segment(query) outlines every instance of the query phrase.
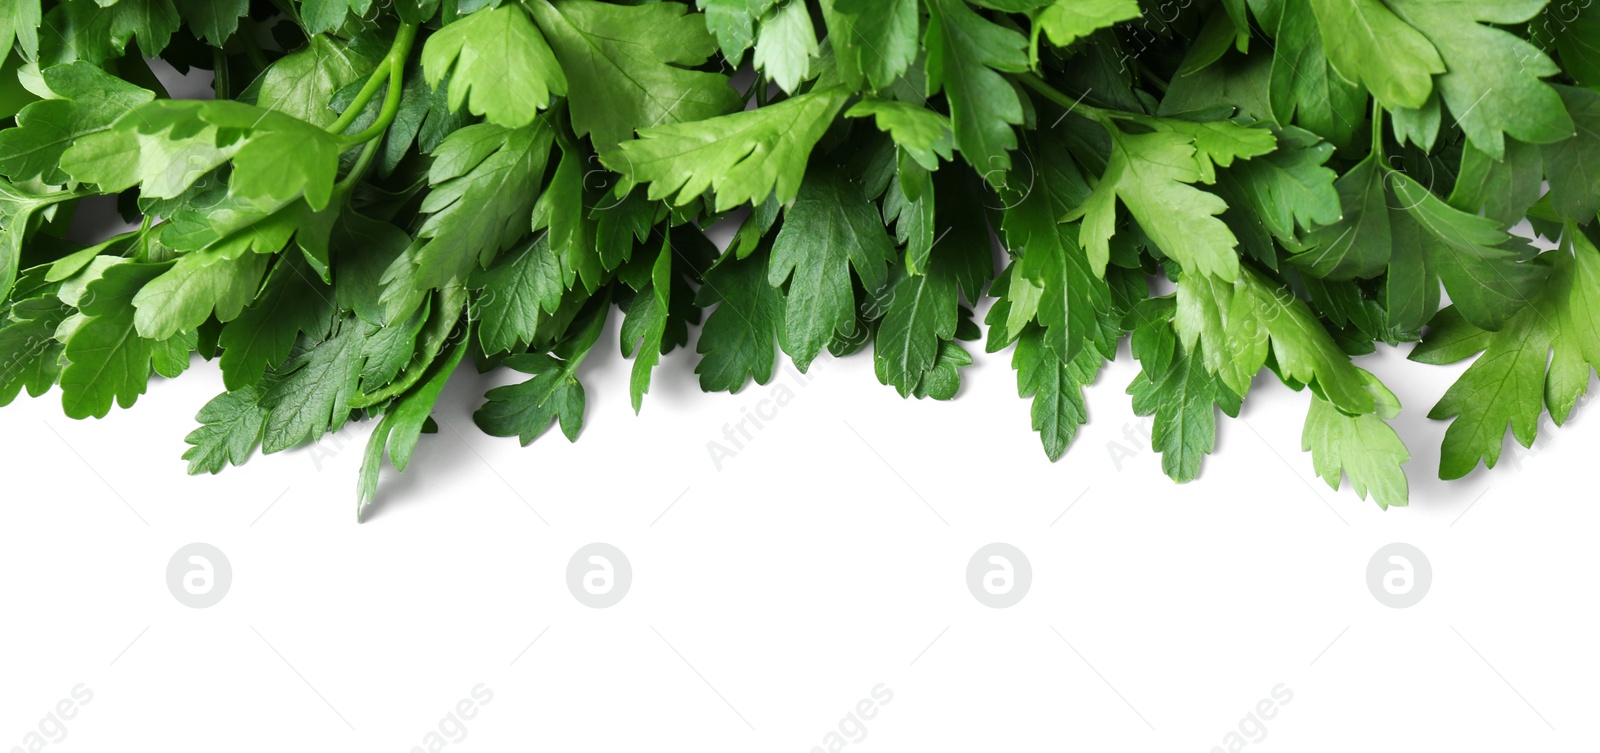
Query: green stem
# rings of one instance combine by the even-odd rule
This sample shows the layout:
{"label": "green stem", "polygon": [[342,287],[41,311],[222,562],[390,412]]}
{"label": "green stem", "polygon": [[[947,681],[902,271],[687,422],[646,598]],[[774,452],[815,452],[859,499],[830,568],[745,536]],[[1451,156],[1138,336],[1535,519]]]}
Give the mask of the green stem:
{"label": "green stem", "polygon": [[1108,111],[1088,105],[1082,102],[1082,98],[1075,99],[1056,89],[1032,73],[1022,73],[1017,75],[1018,80],[1026,86],[1034,90],[1053,102],[1073,112],[1081,114],[1086,117],[1109,127],[1112,114]]}
{"label": "green stem", "polygon": [[229,77],[229,71],[226,53],[220,48],[213,48],[214,72],[213,88],[217,99],[232,99]]}
{"label": "green stem", "polygon": [[1383,140],[1384,112],[1382,104],[1374,99],[1373,107],[1372,132],[1372,154],[1381,164],[1383,152]]}
{"label": "green stem", "polygon": [[381,143],[381,139],[373,139],[364,144],[361,152],[358,156],[357,160],[348,174],[340,180],[335,189],[336,194],[342,196],[349,193],[365,174],[376,154]]}
{"label": "green stem", "polygon": [[[383,135],[392,123],[400,107],[404,83],[404,73],[405,63],[418,30],[414,24],[404,24],[399,29],[388,55],[368,83],[379,79],[379,73],[387,69],[388,88],[382,109],[376,122],[362,131],[345,138],[352,145],[368,142]],[[336,133],[348,126],[371,99],[371,95],[363,102],[358,94],[357,100],[329,130]],[[365,93],[368,87],[364,86],[361,92]]]}
{"label": "green stem", "polygon": [[326,129],[331,133],[340,134],[353,123],[370,102],[392,77],[390,60],[386,57],[373,72],[355,98],[337,120]]}

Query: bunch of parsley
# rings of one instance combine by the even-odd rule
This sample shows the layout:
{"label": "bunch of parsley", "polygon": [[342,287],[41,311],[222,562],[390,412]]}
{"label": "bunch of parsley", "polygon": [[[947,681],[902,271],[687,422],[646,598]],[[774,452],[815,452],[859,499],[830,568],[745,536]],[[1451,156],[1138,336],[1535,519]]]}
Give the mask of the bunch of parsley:
{"label": "bunch of parsley", "polygon": [[[1387,422],[1401,407],[1392,392],[1351,360],[1377,346],[1418,340],[1412,359],[1441,364],[1480,355],[1430,415],[1450,420],[1439,472],[1451,479],[1498,460],[1507,427],[1529,446],[1544,412],[1564,422],[1600,364],[1600,255],[1591,236],[1600,207],[1600,7],[1559,0],[552,0],[4,0],[0,31],[0,404],[59,385],[66,415],[98,418],[144,394],[152,374],[175,378],[196,354],[219,362],[227,390],[201,410],[185,456],[195,474],[311,442],[355,419],[378,419],[361,473],[359,505],[372,499],[384,457],[404,470],[448,377],[464,360],[530,377],[489,392],[474,418],[485,432],[531,442],[555,424],[572,440],[581,429],[586,397],[575,373],[617,310],[636,411],[660,356],[696,338],[702,388],[730,392],[772,379],[779,349],[804,371],[825,348],[836,356],[870,348],[878,379],[905,397],[951,399],[975,348],[1007,350],[1047,456],[1059,458],[1087,418],[1083,393],[1127,335],[1143,371],[1127,389],[1173,479],[1193,480],[1214,444],[1217,409],[1233,416],[1263,367],[1310,398],[1303,440],[1319,474],[1385,506],[1405,503],[1407,451]],[[110,195],[136,229],[87,248],[64,239],[76,203]],[[152,58],[214,73],[215,101],[172,100],[150,70]],[[1543,253],[1507,229],[1525,218],[1560,247]],[[724,252],[702,231],[717,222],[738,224]]]}

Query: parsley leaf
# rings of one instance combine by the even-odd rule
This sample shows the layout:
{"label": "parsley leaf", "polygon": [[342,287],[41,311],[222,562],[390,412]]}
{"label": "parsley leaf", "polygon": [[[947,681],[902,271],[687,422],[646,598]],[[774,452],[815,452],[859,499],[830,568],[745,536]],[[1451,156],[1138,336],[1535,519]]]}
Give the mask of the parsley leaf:
{"label": "parsley leaf", "polygon": [[258,84],[257,104],[289,115],[325,129],[339,117],[329,106],[336,92],[370,73],[374,66],[372,62],[322,36],[314,36],[305,48],[279,59],[263,73]]}
{"label": "parsley leaf", "polygon": [[843,80],[854,89],[884,90],[890,87],[909,71],[919,52],[918,35],[920,21],[918,0],[833,0],[823,6],[836,65]]}
{"label": "parsley leaf", "polygon": [[564,0],[554,3],[541,0],[530,4],[574,90],[606,92],[604,97],[579,97],[568,100],[576,136],[592,135],[595,148],[602,153],[633,137],[636,130],[667,123],[694,122],[738,110],[742,102],[723,74],[694,70],[714,53],[715,43],[701,18],[684,14],[684,7],[673,2],[629,7],[586,0]]}
{"label": "parsley leaf", "polygon": [[1283,0],[1277,28],[1270,77],[1270,99],[1273,116],[1280,125],[1288,125],[1292,122],[1341,148],[1348,146],[1354,133],[1363,122],[1366,97],[1361,87],[1348,81],[1334,69],[1325,53],[1322,34],[1310,0]]}
{"label": "parsley leaf", "polygon": [[189,28],[198,36],[214,47],[221,47],[237,30],[240,19],[249,13],[249,0],[175,0],[178,11]]}
{"label": "parsley leaf", "polygon": [[431,190],[423,200],[419,210],[430,215],[416,234],[425,241],[416,252],[417,285],[420,289],[439,288],[467,278],[474,269],[488,265],[495,256],[512,245],[527,232],[537,194],[526,188],[538,184],[544,174],[553,138],[552,129],[542,121],[514,130],[486,123],[465,127],[449,135],[436,151],[428,177]]}
{"label": "parsley leaf", "polygon": [[1547,408],[1557,426],[1563,424],[1589,386],[1592,371],[1600,366],[1600,250],[1574,226],[1569,225],[1561,248],[1541,257],[1553,270],[1550,281],[1532,305],[1511,318],[1499,332],[1488,332],[1446,309],[1410,358],[1426,363],[1450,363],[1483,352],[1429,413],[1431,419],[1454,419],[1446,431],[1440,468],[1440,478],[1457,479],[1472,471],[1480,461],[1490,469],[1498,462],[1508,425],[1517,442],[1530,448],[1536,436],[1540,416]]}
{"label": "parsley leaf", "polygon": [[202,473],[217,474],[228,465],[243,465],[260,445],[266,422],[267,410],[260,405],[262,389],[252,384],[236,391],[226,392],[213,399],[202,408],[195,418],[202,425],[190,433],[184,440],[191,446],[184,452],[183,459],[189,461],[189,473],[194,476]]}
{"label": "parsley leaf", "polygon": [[358,522],[364,509],[376,496],[379,471],[386,450],[394,469],[402,472],[406,469],[421,435],[430,419],[430,414],[446,383],[459,364],[467,349],[464,344],[457,344],[452,350],[451,355],[431,368],[431,376],[412,391],[401,397],[383,417],[369,439],[364,456],[358,483],[357,516]]}
{"label": "parsley leaf", "polygon": [[788,281],[786,300],[784,349],[803,372],[836,332],[849,337],[856,331],[855,299],[849,270],[854,269],[868,293],[875,293],[887,283],[887,265],[894,249],[877,212],[872,208],[859,181],[830,166],[820,166],[807,175],[773,245],[767,281],[776,287]]}
{"label": "parsley leaf", "polygon": [[755,42],[755,23],[770,8],[777,4],[778,0],[696,0],[698,7],[703,11],[704,23],[715,36],[720,47],[731,66],[738,66],[744,54]]}
{"label": "parsley leaf", "polygon": [[1201,275],[1186,275],[1179,280],[1173,325],[1186,352],[1194,351],[1198,343],[1206,368],[1240,396],[1245,395],[1255,374],[1266,364],[1270,346],[1274,371],[1290,386],[1309,385],[1317,393],[1348,414],[1372,413],[1377,407],[1363,371],[1351,363],[1304,302],[1283,288],[1275,288],[1253,271],[1245,270],[1234,284]]}
{"label": "parsley leaf", "polygon": [[1323,399],[1313,396],[1302,434],[1302,450],[1312,453],[1315,470],[1335,491],[1339,488],[1342,476],[1347,477],[1357,495],[1365,500],[1369,493],[1382,509],[1408,505],[1408,482],[1401,466],[1412,459],[1393,428],[1385,420],[1398,414],[1399,403],[1387,389],[1382,389],[1381,412],[1354,416],[1345,414]]}
{"label": "parsley leaf", "polygon": [[11,309],[9,319],[0,325],[0,353],[6,354],[6,359],[0,367],[0,406],[8,405],[25,389],[30,396],[38,397],[55,385],[60,376],[63,345],[55,339],[55,333],[62,322],[73,312],[54,295],[18,301]]}
{"label": "parsley leaf", "polygon": [[819,50],[815,32],[805,0],[781,0],[763,15],[752,61],[756,68],[761,71],[785,92],[794,93],[801,82],[811,77],[811,62],[818,54]]}
{"label": "parsley leaf", "polygon": [[300,0],[300,17],[308,32],[319,33],[332,31],[343,25],[351,12],[362,14],[366,13],[370,7],[372,0]]}
{"label": "parsley leaf", "polygon": [[114,401],[124,408],[130,407],[145,390],[148,384],[156,343],[138,335],[134,327],[135,310],[132,305],[133,298],[143,286],[165,270],[165,264],[118,263],[104,268],[97,278],[87,284],[82,306],[82,318],[70,330],[64,352],[68,363],[60,377],[64,412],[71,418],[102,417],[108,414]]}
{"label": "parsley leaf", "polygon": [[975,169],[993,185],[1002,186],[1011,168],[1010,152],[1017,144],[1013,126],[1024,123],[1020,96],[1000,72],[1021,72],[1028,69],[1027,39],[1017,32],[991,23],[972,10],[964,0],[926,0],[929,14],[926,36],[928,94],[945,91],[949,100],[956,146]]}
{"label": "parsley leaf", "polygon": [[[1537,47],[1511,33],[1488,25],[1524,23],[1538,14],[1547,0],[1462,0],[1441,4],[1430,0],[1390,0],[1397,14],[1429,37],[1447,68],[1438,79],[1439,93],[1474,146],[1498,161],[1504,154],[1504,133],[1527,143],[1544,144],[1571,138],[1575,128],[1555,89],[1538,79],[1559,74],[1561,70]],[[1393,102],[1414,108],[1422,104]],[[1388,52],[1393,55],[1393,39]]]}
{"label": "parsley leaf", "polygon": [[1568,219],[1587,224],[1600,212],[1600,92],[1577,87],[1557,87],[1558,91],[1577,126],[1577,133],[1572,138],[1542,147],[1546,176],[1550,186],[1549,197],[1555,209]]}
{"label": "parsley leaf", "polygon": [[267,411],[262,447],[268,455],[320,438],[327,431],[337,431],[349,418],[363,364],[363,345],[372,328],[353,317],[346,317],[336,323],[328,336],[318,342],[303,338],[289,359],[273,373],[273,383],[262,396],[261,404]]}
{"label": "parsley leaf", "polygon": [[1109,27],[1117,23],[1140,17],[1141,13],[1137,0],[1057,0],[1040,11],[1036,20],[1036,29],[1044,32],[1053,44],[1064,47],[1100,29]]}
{"label": "parsley leaf", "polygon": [[512,3],[479,11],[451,23],[427,39],[421,56],[428,83],[437,89],[449,74],[449,109],[456,110],[466,103],[471,114],[485,116],[490,123],[508,128],[527,127],[550,102],[551,95],[564,96],[568,89],[568,80],[546,40],[519,3]]}
{"label": "parsley leaf", "polygon": [[1130,135],[1115,127],[1108,127],[1112,143],[1110,160],[1099,183],[1088,199],[1068,215],[1068,219],[1082,218],[1080,242],[1088,252],[1091,269],[1102,275],[1110,255],[1109,242],[1116,231],[1116,204],[1119,199],[1160,250],[1188,270],[1230,281],[1239,277],[1237,238],[1219,217],[1228,207],[1220,197],[1194,187],[1204,174],[1194,136],[1175,131]]}
{"label": "parsley leaf", "polygon": [[696,369],[702,388],[707,391],[739,392],[751,379],[764,386],[773,378],[776,362],[776,343],[782,338],[786,303],[781,291],[767,283],[768,251],[763,246],[742,259],[727,255],[710,269],[696,299],[698,305],[707,306],[720,301],[720,305],[707,317],[696,348],[702,357]]}
{"label": "parsley leaf", "polygon": [[622,329],[620,342],[623,356],[634,358],[630,387],[630,396],[635,414],[640,411],[643,396],[649,389],[652,372],[664,350],[664,338],[669,318],[670,294],[672,286],[672,262],[673,250],[669,234],[665,234],[661,248],[651,268],[650,283],[640,290],[633,300]]}
{"label": "parsley leaf", "polygon": [[1045,344],[1043,329],[1031,325],[1019,334],[1011,363],[1017,374],[1019,398],[1031,399],[1030,418],[1032,429],[1039,433],[1045,454],[1052,461],[1059,460],[1077,434],[1078,428],[1089,420],[1084,389],[1094,382],[1105,362],[1105,357],[1093,348],[1083,348],[1072,361],[1063,361],[1054,349]]}
{"label": "parsley leaf", "polygon": [[575,441],[581,429],[585,407],[585,391],[575,372],[594,345],[604,326],[609,303],[602,299],[577,327],[576,332],[547,353],[534,353],[512,356],[504,361],[507,367],[534,377],[518,384],[492,389],[486,395],[486,402],[474,415],[475,423],[491,436],[518,436],[523,445],[529,444],[549,429],[552,423],[559,421],[562,432],[571,441]]}
{"label": "parsley leaf", "polygon": [[774,194],[781,204],[795,199],[811,151],[851,95],[843,86],[837,86],[805,93],[769,106],[688,123],[658,125],[640,130],[637,139],[620,143],[616,149],[601,155],[602,163],[624,176],[623,191],[637,183],[650,183],[648,198],[659,201],[675,194],[674,205],[686,205],[710,189],[715,193],[715,209],[722,212],[747,202],[760,202]]}
{"label": "parsley leaf", "polygon": [[317,278],[301,255],[288,254],[277,260],[260,293],[251,304],[222,327],[218,343],[223,349],[220,363],[225,385],[229,390],[237,390],[259,382],[269,367],[287,359],[301,333],[317,340],[324,336],[332,320],[332,291]]}
{"label": "parsley leaf", "polygon": [[525,243],[503,258],[493,267],[474,276],[474,285],[482,285],[482,291],[477,299],[480,343],[487,354],[497,354],[526,346],[532,342],[535,334],[534,327],[540,312],[553,313],[558,309],[564,289],[559,260],[551,249],[547,235],[539,235],[536,240]]}
{"label": "parsley leaf", "polygon": [[1218,174],[1222,184],[1230,189],[1274,237],[1287,245],[1297,242],[1296,226],[1305,230],[1338,222],[1341,218],[1341,196],[1335,185],[1339,175],[1327,165],[1334,151],[1332,144],[1320,140],[1313,134],[1291,126],[1285,129],[1278,140],[1278,148],[1269,154],[1238,163]]}
{"label": "parsley leaf", "polygon": [[881,99],[863,99],[844,113],[848,118],[874,116],[877,127],[891,136],[897,145],[921,167],[929,171],[937,169],[940,159],[951,160],[952,136],[948,119],[933,111],[905,102]]}
{"label": "parsley leaf", "polygon": [[0,301],[8,296],[16,280],[25,239],[30,230],[30,225],[38,214],[51,210],[56,204],[76,198],[75,194],[63,192],[36,193],[0,178]]}
{"label": "parsley leaf", "polygon": [[0,60],[4,60],[15,45],[24,58],[33,59],[37,54],[39,42],[38,29],[42,20],[40,0],[15,0],[0,8]]}
{"label": "parsley leaf", "polygon": [[17,127],[0,131],[0,173],[17,182],[39,178],[50,184],[63,184],[69,179],[59,166],[62,155],[76,140],[105,130],[127,111],[154,98],[154,93],[110,75],[89,63],[76,62],[44,69],[41,73],[44,83],[57,98],[42,100],[29,105],[16,115]]}
{"label": "parsley leaf", "polygon": [[1447,71],[1445,63],[1429,38],[1402,19],[1381,0],[1285,0],[1290,6],[1297,2],[1309,2],[1319,24],[1328,62],[1347,81],[1363,85],[1382,103],[1390,107],[1422,108],[1433,88],[1432,75]]}
{"label": "parsley leaf", "polygon": [[[1035,171],[1032,188],[1004,210],[1001,228],[1009,248],[1021,255],[1007,289],[1008,315],[1015,322],[1036,318],[1045,329],[1045,342],[1064,362],[1073,362],[1082,348],[1099,334],[1099,320],[1111,312],[1111,290],[1103,278],[1104,266],[1096,268],[1085,249],[1079,245],[1080,228],[1060,221],[1087,198],[1091,191],[1060,140],[1040,137],[1025,152]],[[1013,324],[1006,331],[1020,331]]]}
{"label": "parsley leaf", "polygon": [[1137,415],[1155,417],[1151,447],[1161,453],[1163,471],[1176,482],[1185,483],[1198,478],[1203,457],[1215,450],[1216,412],[1218,408],[1231,417],[1237,417],[1242,402],[1238,395],[1205,369],[1202,358],[1187,350],[1174,357],[1165,373],[1144,372],[1130,384],[1127,391],[1133,398],[1133,407]]}

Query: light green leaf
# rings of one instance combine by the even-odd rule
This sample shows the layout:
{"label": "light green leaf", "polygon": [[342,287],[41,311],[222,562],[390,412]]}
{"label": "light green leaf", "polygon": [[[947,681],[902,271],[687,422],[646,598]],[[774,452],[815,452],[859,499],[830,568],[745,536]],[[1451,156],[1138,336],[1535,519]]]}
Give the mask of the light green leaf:
{"label": "light green leaf", "polygon": [[748,202],[758,203],[775,194],[781,204],[793,200],[799,190],[810,153],[851,95],[843,86],[808,92],[769,106],[694,122],[670,124],[641,129],[636,140],[622,142],[616,149],[601,155],[603,164],[621,174],[627,182],[620,191],[639,183],[650,183],[648,195],[651,200],[671,199],[676,206],[686,205],[710,189],[715,193],[715,208],[719,213]]}
{"label": "light green leaf", "polygon": [[489,123],[469,126],[450,134],[436,151],[428,179],[432,189],[421,202],[420,211],[430,214],[416,234],[425,241],[417,251],[416,289],[438,288],[467,279],[474,270],[488,265],[500,251],[506,250],[527,234],[539,183],[544,175],[553,137],[553,129],[541,121],[513,131]]}
{"label": "light green leaf", "polygon": [[1471,356],[1479,350],[1484,351],[1428,414],[1439,420],[1454,419],[1445,433],[1439,476],[1447,480],[1465,476],[1481,462],[1492,469],[1499,459],[1508,425],[1514,438],[1525,447],[1533,446],[1541,413],[1548,408],[1556,425],[1563,424],[1588,388],[1593,370],[1600,367],[1600,250],[1569,223],[1561,248],[1542,257],[1555,271],[1534,304],[1510,319],[1499,332],[1487,333],[1459,318],[1447,320],[1448,326],[1435,329],[1412,354],[1412,359],[1430,363],[1445,363]]}
{"label": "light green leaf", "polygon": [[805,0],[783,0],[766,12],[762,18],[753,58],[753,64],[786,93],[794,93],[801,82],[810,78],[812,60],[817,57],[819,50],[815,32]]}
{"label": "light green leaf", "polygon": [[37,55],[39,43],[38,30],[42,20],[41,5],[40,0],[13,0],[0,7],[0,61],[4,60],[15,45],[24,59],[32,59]]}
{"label": "light green leaf", "polygon": [[1102,276],[1109,259],[1109,241],[1116,231],[1116,203],[1119,198],[1141,227],[1163,253],[1178,262],[1187,271],[1228,281],[1239,278],[1238,240],[1218,216],[1228,208],[1225,202],[1214,194],[1193,187],[1203,177],[1193,137],[1175,131],[1130,135],[1110,127],[1112,147],[1110,162],[1092,196],[1067,219],[1083,218],[1079,242],[1088,250],[1091,268]]}
{"label": "light green leaf", "polygon": [[68,364],[61,374],[63,410],[70,418],[105,417],[114,402],[124,408],[130,408],[147,387],[156,343],[138,336],[134,328],[133,298],[142,287],[166,269],[165,265],[122,263],[104,268],[99,277],[88,284],[83,301],[84,318],[71,332],[66,341],[65,355]]}
{"label": "light green leaf", "polygon": [[[1560,69],[1535,45],[1510,32],[1488,24],[1509,25],[1525,22],[1539,14],[1549,0],[1391,0],[1391,5],[1401,18],[1428,36],[1448,69],[1438,80],[1439,92],[1455,119],[1475,147],[1498,160],[1504,156],[1504,134],[1528,143],[1543,144],[1565,140],[1575,134],[1574,125],[1555,89],[1539,79],[1560,74]],[[1389,104],[1416,107],[1422,103],[1385,102]]]}
{"label": "light green leaf", "polygon": [[316,34],[334,31],[343,26],[350,13],[365,14],[370,7],[372,0],[301,0],[301,19],[307,31]]}
{"label": "light green leaf", "polygon": [[153,99],[154,93],[119,79],[88,63],[77,62],[43,69],[41,77],[57,98],[34,102],[17,114],[17,127],[0,130],[0,173],[15,181],[39,178],[50,184],[64,184],[69,178],[58,166],[63,153],[78,139],[103,131],[130,109]]}
{"label": "light green leaf", "polygon": [[1302,450],[1312,453],[1315,470],[1335,490],[1339,489],[1342,477],[1347,477],[1358,496],[1365,500],[1369,495],[1382,509],[1408,505],[1408,483],[1402,466],[1411,459],[1399,436],[1380,414],[1347,415],[1319,397],[1313,396],[1302,434]]}
{"label": "light green leaf", "polygon": [[1036,26],[1044,32],[1053,44],[1064,47],[1103,28],[1140,17],[1141,11],[1137,0],[1057,0],[1040,11],[1035,21]]}
{"label": "light green leaf", "polygon": [[307,46],[276,61],[262,74],[259,83],[257,105],[284,113],[322,128],[332,125],[340,115],[329,107],[337,91],[363,78],[375,67],[373,62],[354,53],[350,48],[319,35],[313,36]]}
{"label": "light green leaf", "polygon": [[841,78],[854,89],[882,90],[891,87],[907,73],[919,53],[919,3],[915,0],[834,0],[823,4],[829,39]]}
{"label": "light green leaf", "polygon": [[422,62],[428,83],[437,89],[449,73],[449,109],[458,110],[465,101],[471,114],[485,116],[491,123],[508,128],[522,128],[532,123],[542,109],[548,106],[552,95],[565,96],[569,83],[551,48],[519,3],[511,3],[492,9],[480,10],[450,24],[427,38],[422,54]]}
{"label": "light green leaf", "polygon": [[952,134],[948,119],[934,111],[908,103],[894,100],[869,98],[859,101],[844,114],[852,118],[874,116],[876,127],[885,132],[923,168],[930,171],[938,168],[939,159],[952,160]]}
{"label": "light green leaf", "polygon": [[254,298],[267,265],[268,257],[235,248],[224,248],[219,250],[191,252],[180,257],[177,262],[142,288],[131,300],[136,310],[134,318],[136,330],[141,337],[151,340],[163,340],[198,327],[215,313],[219,321],[227,322],[235,318]]}
{"label": "light green leaf", "polygon": [[741,62],[744,52],[754,45],[756,38],[755,23],[779,0],[696,0],[698,6],[704,13],[704,24],[714,34],[730,65],[736,66]]}
{"label": "light green leaf", "polygon": [[1234,284],[1200,275],[1185,275],[1178,283],[1176,312],[1172,323],[1186,352],[1193,352],[1198,343],[1206,368],[1237,394],[1245,395],[1255,374],[1266,364],[1270,345],[1277,374],[1292,386],[1307,385],[1345,413],[1356,415],[1374,412],[1376,403],[1364,372],[1353,365],[1305,303],[1286,289],[1278,288],[1247,268]]}
{"label": "light green leaf", "polygon": [[1330,64],[1346,81],[1363,85],[1385,106],[1421,108],[1433,89],[1432,75],[1446,71],[1445,63],[1429,38],[1404,21],[1380,0],[1310,0]]}

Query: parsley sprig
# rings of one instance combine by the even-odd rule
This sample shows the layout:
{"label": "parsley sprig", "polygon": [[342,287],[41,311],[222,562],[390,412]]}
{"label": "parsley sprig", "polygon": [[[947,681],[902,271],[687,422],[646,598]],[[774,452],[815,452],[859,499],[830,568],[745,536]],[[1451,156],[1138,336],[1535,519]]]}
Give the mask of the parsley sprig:
{"label": "parsley sprig", "polygon": [[[1237,416],[1262,370],[1308,394],[1303,448],[1315,473],[1386,507],[1408,501],[1397,397],[1358,362],[1381,347],[1418,342],[1410,358],[1439,365],[1477,357],[1429,415],[1448,422],[1439,474],[1452,479],[1499,461],[1506,433],[1529,447],[1546,413],[1559,425],[1581,404],[1600,356],[1600,72],[1594,53],[1600,10],[1534,0],[1361,0],[1212,0],[1154,7],[1131,0],[444,0],[8,0],[0,14],[0,404],[59,388],[67,416],[100,418],[201,358],[218,361],[227,391],[202,409],[185,457],[196,474],[314,441],[354,420],[376,420],[359,481],[358,512],[376,496],[383,460],[404,471],[451,374],[465,361],[529,377],[487,393],[473,416],[482,431],[531,443],[556,425],[570,441],[580,434],[587,399],[577,374],[617,311],[636,411],[662,357],[692,342],[703,389],[732,392],[773,379],[781,351],[805,371],[820,357],[871,349],[877,378],[907,399],[955,398],[973,347],[1007,351],[1047,457],[1059,459],[1089,419],[1085,394],[1126,337],[1141,372],[1126,389],[1172,479],[1196,479],[1224,416]],[[64,236],[80,201],[110,195],[135,229],[87,247]],[[216,100],[173,100],[146,60],[212,72]],[[707,239],[712,225],[733,230],[725,250]],[[1525,218],[1548,245],[1510,233]]]}

